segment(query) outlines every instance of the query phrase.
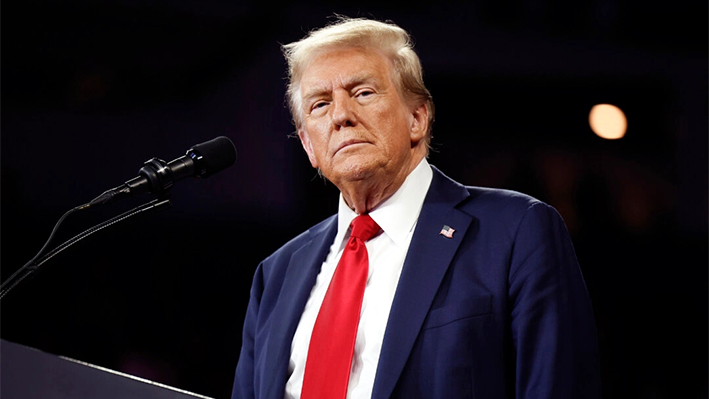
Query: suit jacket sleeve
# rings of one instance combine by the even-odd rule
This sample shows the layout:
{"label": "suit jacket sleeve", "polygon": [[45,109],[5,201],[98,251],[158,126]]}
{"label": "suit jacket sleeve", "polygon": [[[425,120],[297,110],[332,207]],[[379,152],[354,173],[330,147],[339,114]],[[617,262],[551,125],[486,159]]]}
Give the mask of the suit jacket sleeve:
{"label": "suit jacket sleeve", "polygon": [[540,202],[534,202],[529,208],[518,226],[510,259],[508,303],[511,309],[511,338],[513,343],[515,360],[515,397],[520,398],[599,398],[600,394],[596,333],[593,314],[587,291],[569,235],[561,217],[552,207]]}
{"label": "suit jacket sleeve", "polygon": [[255,357],[255,332],[259,310],[259,306],[263,289],[263,263],[257,269],[254,276],[250,293],[250,297],[244,322],[242,337],[242,345],[236,371],[232,393],[232,398],[245,399],[253,399],[256,397],[255,388],[256,386],[254,369],[255,365],[254,361]]}

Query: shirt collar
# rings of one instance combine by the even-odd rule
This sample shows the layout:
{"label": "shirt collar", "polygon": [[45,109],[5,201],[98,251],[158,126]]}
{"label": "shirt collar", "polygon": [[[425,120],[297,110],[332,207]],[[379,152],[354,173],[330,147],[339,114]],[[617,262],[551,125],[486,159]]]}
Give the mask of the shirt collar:
{"label": "shirt collar", "polygon": [[[407,236],[414,228],[431,182],[433,173],[425,157],[407,177],[399,189],[391,196],[369,213],[372,218],[392,240],[396,244],[400,246],[406,246],[408,242]],[[338,234],[335,242],[341,242],[346,236],[350,223],[358,215],[347,206],[341,193],[340,195],[338,210]]]}

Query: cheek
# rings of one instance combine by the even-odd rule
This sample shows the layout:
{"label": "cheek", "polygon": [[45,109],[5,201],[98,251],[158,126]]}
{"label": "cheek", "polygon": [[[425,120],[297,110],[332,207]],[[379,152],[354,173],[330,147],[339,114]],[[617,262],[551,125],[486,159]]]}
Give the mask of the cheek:
{"label": "cheek", "polygon": [[313,149],[316,154],[325,153],[327,150],[329,139],[329,135],[327,131],[324,127],[322,123],[310,123],[307,127],[311,143]]}
{"label": "cheek", "polygon": [[387,133],[381,136],[381,140],[392,145],[397,144],[397,147],[402,146],[402,142],[408,143],[411,139],[411,120],[410,115],[395,111],[387,113],[386,112],[381,115],[379,125],[384,129],[383,131]]}

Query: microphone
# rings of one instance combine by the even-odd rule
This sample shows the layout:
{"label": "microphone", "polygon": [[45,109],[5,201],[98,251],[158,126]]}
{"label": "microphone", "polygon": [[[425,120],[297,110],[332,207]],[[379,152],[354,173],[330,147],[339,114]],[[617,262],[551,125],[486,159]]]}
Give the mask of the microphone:
{"label": "microphone", "polygon": [[172,161],[168,162],[158,158],[153,158],[145,162],[143,167],[139,171],[139,176],[127,181],[122,185],[106,191],[87,204],[87,206],[102,205],[120,199],[144,193],[162,194],[168,191],[177,181],[187,177],[206,178],[234,164],[237,156],[236,149],[232,141],[225,136],[221,136],[194,146],[187,150],[186,154]]}

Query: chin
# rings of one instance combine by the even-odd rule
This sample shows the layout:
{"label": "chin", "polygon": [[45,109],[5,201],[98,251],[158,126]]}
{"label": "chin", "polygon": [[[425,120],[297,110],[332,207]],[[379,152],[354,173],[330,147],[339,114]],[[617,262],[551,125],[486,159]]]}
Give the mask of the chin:
{"label": "chin", "polygon": [[370,161],[368,162],[348,162],[347,164],[333,170],[333,176],[336,180],[331,181],[350,182],[367,180],[376,176],[382,171],[383,165],[377,162]]}

